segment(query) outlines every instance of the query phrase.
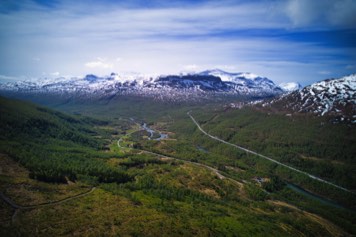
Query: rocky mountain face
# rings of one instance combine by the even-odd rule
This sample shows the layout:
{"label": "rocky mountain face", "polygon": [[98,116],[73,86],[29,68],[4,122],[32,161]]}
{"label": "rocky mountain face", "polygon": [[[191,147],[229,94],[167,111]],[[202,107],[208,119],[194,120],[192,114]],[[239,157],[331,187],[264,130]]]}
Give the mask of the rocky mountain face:
{"label": "rocky mountain face", "polygon": [[278,95],[286,92],[267,78],[248,73],[229,73],[217,69],[194,74],[160,76],[156,77],[142,76],[123,76],[113,73],[109,76],[105,77],[100,77],[93,75],[88,75],[82,78],[68,78],[44,79],[11,83],[0,85],[0,91],[5,92],[28,94],[51,94],[64,96],[68,95],[83,98],[103,98],[107,97],[131,95],[147,97],[152,97],[155,99],[171,101],[198,100],[204,98],[213,98],[219,96],[244,96],[264,98]]}
{"label": "rocky mountain face", "polygon": [[329,79],[315,83],[302,89],[302,90],[293,92],[267,102],[263,102],[261,106],[267,107],[269,106],[277,108],[283,107],[281,108],[294,112],[311,113],[319,116],[330,115],[335,118],[334,122],[344,122],[356,123],[356,74],[352,74],[338,79]]}

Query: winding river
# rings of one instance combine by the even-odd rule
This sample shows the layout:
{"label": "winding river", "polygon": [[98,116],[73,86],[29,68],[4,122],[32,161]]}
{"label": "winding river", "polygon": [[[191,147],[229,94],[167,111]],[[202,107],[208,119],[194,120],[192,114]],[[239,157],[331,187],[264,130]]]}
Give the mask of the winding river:
{"label": "winding river", "polygon": [[[168,134],[162,133],[158,131],[152,130],[152,129],[148,127],[146,123],[142,123],[144,124],[140,125],[142,129],[146,130],[150,135],[148,139],[151,140],[157,140],[157,141],[168,138]],[[153,138],[153,137],[156,132],[157,134],[158,132],[159,136],[158,138]]]}

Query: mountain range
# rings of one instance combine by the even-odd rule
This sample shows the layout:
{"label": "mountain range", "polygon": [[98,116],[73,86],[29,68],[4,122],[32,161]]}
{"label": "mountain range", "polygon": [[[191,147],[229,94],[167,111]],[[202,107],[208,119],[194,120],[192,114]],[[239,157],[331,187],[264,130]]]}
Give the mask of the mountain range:
{"label": "mountain range", "polygon": [[203,98],[212,98],[213,96],[245,96],[261,98],[274,96],[282,94],[287,91],[278,86],[268,78],[255,75],[251,73],[231,73],[216,69],[192,74],[168,75],[163,75],[155,77],[149,76],[123,76],[113,73],[109,76],[101,77],[90,74],[80,78],[76,77],[68,78],[63,77],[52,79],[43,79],[22,81],[0,85],[0,90],[5,92],[50,94],[61,95],[68,95],[85,98],[89,97],[99,98],[112,97],[118,95],[135,95],[147,97],[152,97],[156,99],[169,101],[196,100]]}
{"label": "mountain range", "polygon": [[[131,75],[125,76],[114,73],[102,77],[91,74],[81,77],[73,77],[69,78],[63,77],[21,81],[12,83],[0,84],[0,90],[1,94],[22,98],[28,98],[38,103],[46,97],[58,101],[58,97],[63,101],[74,101],[78,102],[97,101],[107,101],[124,96],[135,96],[154,99],[159,101],[178,102],[186,101],[191,102],[206,100],[218,100],[222,98],[229,98],[236,102],[242,98],[249,100],[264,100],[260,103],[265,107],[273,107],[279,110],[286,110],[290,112],[311,113],[318,116],[331,115],[339,121],[345,121],[356,123],[356,74],[351,75],[336,79],[329,79],[315,83],[302,89],[300,83],[293,82],[277,85],[270,79],[250,73],[232,73],[217,69],[203,71],[199,73],[154,76],[140,75]],[[33,99],[36,96],[38,100]]]}

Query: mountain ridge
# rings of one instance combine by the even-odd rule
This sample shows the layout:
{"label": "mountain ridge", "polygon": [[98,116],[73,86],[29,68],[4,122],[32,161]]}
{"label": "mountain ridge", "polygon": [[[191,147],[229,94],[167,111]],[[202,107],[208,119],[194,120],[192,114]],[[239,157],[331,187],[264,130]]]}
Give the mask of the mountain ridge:
{"label": "mountain ridge", "polygon": [[102,98],[117,95],[137,95],[145,97],[152,97],[156,99],[176,101],[189,100],[198,100],[202,98],[207,98],[219,95],[224,96],[251,96],[261,98],[275,96],[286,92],[271,80],[265,77],[261,77],[251,73],[230,73],[217,69],[190,74],[151,76],[124,76],[112,73],[108,76],[101,77],[91,74],[81,78],[77,77],[67,78],[61,77],[53,79],[49,79],[28,81],[21,81],[13,83],[8,83],[0,85],[0,91],[21,93],[60,94],[72,94],[76,96]]}

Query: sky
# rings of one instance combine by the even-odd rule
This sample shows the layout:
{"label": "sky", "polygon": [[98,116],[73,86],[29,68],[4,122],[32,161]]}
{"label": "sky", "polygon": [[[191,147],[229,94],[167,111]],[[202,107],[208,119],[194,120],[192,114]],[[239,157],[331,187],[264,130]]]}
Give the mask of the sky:
{"label": "sky", "polygon": [[185,72],[195,72],[217,68],[230,72],[249,72],[270,78],[277,84],[284,82],[298,82],[305,86],[317,81],[329,78],[336,78],[356,72],[356,0],[222,0],[218,1],[156,0],[151,1],[145,0],[120,1],[110,0],[75,0],[0,0],[0,81],[13,81],[34,78],[70,76],[82,76],[88,74],[107,75],[113,72],[121,74],[135,73],[152,74],[169,74]]}

